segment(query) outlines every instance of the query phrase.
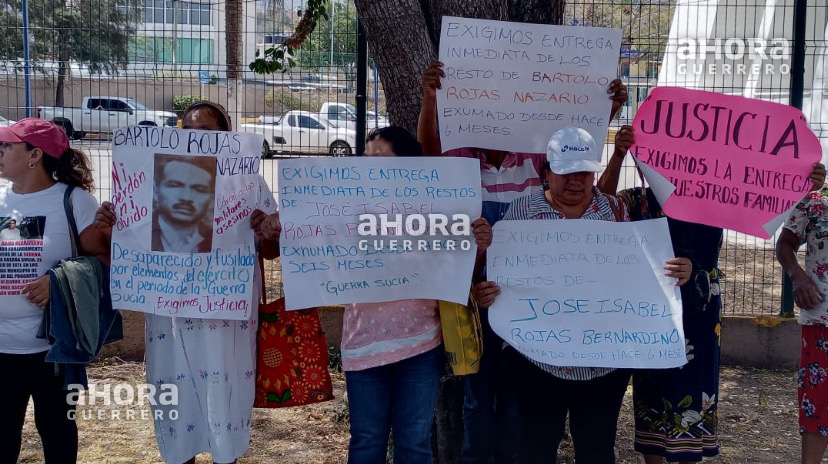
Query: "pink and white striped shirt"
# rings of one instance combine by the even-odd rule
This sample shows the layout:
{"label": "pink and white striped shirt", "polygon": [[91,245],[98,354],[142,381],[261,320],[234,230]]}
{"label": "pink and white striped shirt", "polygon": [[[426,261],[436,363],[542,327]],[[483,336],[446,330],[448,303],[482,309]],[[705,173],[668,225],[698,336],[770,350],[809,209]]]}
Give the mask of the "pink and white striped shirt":
{"label": "pink and white striped shirt", "polygon": [[374,303],[349,304],[345,307],[341,348],[343,371],[356,371],[391,364],[424,353],[439,346],[442,342],[438,300],[409,299]]}

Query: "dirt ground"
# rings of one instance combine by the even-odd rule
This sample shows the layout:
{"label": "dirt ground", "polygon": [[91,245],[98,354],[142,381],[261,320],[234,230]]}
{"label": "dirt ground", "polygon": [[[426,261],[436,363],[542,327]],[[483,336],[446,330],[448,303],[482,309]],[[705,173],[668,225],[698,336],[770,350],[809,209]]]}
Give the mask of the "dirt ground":
{"label": "dirt ground", "polygon": [[[774,371],[726,367],[721,372],[720,432],[722,455],[706,462],[719,464],[794,463],[800,459],[794,371]],[[255,410],[251,448],[239,464],[334,464],[345,463],[348,438],[347,408],[344,399],[344,376],[334,373],[335,401],[306,407],[272,410]],[[79,463],[162,463],[157,450],[152,420],[141,420],[141,408],[137,408],[135,420],[124,420],[126,406],[86,406],[79,409],[80,450]],[[90,368],[90,381],[101,383],[105,381],[139,383],[144,379],[144,363],[109,359]],[[628,397],[620,417],[617,450],[619,464],[640,463],[640,458],[631,450],[632,432],[631,392]],[[24,432],[24,443],[20,461],[24,463],[42,462],[41,445],[33,423],[31,405]],[[566,442],[561,447],[559,463],[566,464],[573,463],[570,443]],[[197,461],[202,464],[211,462],[205,454]],[[113,410],[119,410],[120,419],[112,420]]]}

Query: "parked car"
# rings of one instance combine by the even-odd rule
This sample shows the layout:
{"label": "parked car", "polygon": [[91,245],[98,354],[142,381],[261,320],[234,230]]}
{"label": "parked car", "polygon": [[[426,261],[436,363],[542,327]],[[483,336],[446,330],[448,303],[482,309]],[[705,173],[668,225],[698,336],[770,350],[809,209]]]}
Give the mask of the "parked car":
{"label": "parked car", "polygon": [[134,125],[144,125],[177,127],[178,119],[177,115],[171,112],[151,110],[132,98],[103,96],[90,96],[83,99],[82,107],[54,107],[42,106],[37,108],[37,116],[54,122],[62,127],[70,138],[80,139],[88,132],[108,133],[119,127]]}
{"label": "parked car", "polygon": [[263,134],[265,138],[263,149],[263,157],[268,157],[273,151],[286,152],[313,153],[317,154],[326,153],[335,156],[341,156],[353,154],[356,143],[356,132],[351,129],[340,127],[315,113],[304,111],[293,110],[287,112],[280,118],[275,118],[271,116],[260,116],[258,123],[244,123],[240,126],[242,131]]}
{"label": "parked car", "polygon": [[[353,105],[347,103],[333,102],[327,102],[322,104],[320,111],[320,115],[340,126],[355,130],[356,129],[357,111]],[[366,112],[366,130],[370,130],[388,126],[389,124],[386,118],[371,111]]]}
{"label": "parked car", "polygon": [[369,129],[386,127],[390,125],[388,119],[383,115],[377,113],[373,111],[367,111],[366,114],[367,126]]}

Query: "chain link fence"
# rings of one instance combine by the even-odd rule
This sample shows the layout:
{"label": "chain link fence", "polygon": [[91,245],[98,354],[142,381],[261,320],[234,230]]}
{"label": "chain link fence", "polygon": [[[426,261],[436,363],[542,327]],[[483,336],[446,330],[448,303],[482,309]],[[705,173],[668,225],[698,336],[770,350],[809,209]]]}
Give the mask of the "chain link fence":
{"label": "chain link fence", "polygon": [[[332,2],[328,20],[322,20],[300,50],[284,57],[290,71],[261,76],[245,68],[258,54],[278,45],[293,31],[304,4],[295,0],[189,0],[28,0],[28,19],[22,13],[23,0],[0,0],[0,116],[14,121],[28,115],[67,115],[77,146],[91,155],[96,170],[99,199],[108,199],[110,169],[109,128],[136,123],[175,125],[186,105],[202,98],[228,105],[226,40],[228,35],[242,37],[242,90],[234,117],[234,129],[264,133],[267,144],[262,154],[273,157],[354,153],[356,146],[356,118],[366,116],[368,129],[386,124],[384,94],[370,58],[367,73],[368,115],[358,116],[355,108],[357,17],[352,2]],[[606,0],[600,2],[568,1],[565,12],[565,25],[619,27],[624,32],[618,70],[629,90],[629,99],[608,131],[609,142],[620,125],[630,123],[641,103],[656,85],[675,85],[788,103],[791,97],[794,4],[792,0],[758,2]],[[721,253],[725,313],[741,315],[777,314],[781,305],[782,273],[773,253],[773,243],[727,231]],[[820,140],[827,140],[828,115],[824,115],[826,0],[808,3],[803,109]],[[334,136],[321,139],[275,140],[270,128],[289,110],[295,118],[290,121],[299,127],[322,126]],[[625,168],[620,189],[635,185],[638,179],[631,161]],[[240,7],[241,24],[227,26],[228,8]],[[32,64],[27,81],[23,51],[24,38],[28,38]],[[264,161],[264,174],[270,185],[275,185],[274,161]],[[28,20],[28,37],[24,36],[24,19]]]}

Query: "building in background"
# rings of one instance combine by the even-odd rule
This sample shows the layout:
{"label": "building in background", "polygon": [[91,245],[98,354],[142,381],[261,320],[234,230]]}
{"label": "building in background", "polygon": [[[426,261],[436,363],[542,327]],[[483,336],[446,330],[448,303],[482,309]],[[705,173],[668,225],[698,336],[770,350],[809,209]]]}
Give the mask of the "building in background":
{"label": "building in background", "polygon": [[[142,22],[137,26],[138,33],[135,39],[127,71],[127,75],[165,77],[196,77],[199,72],[207,72],[213,79],[225,79],[226,47],[225,0],[139,0]],[[292,30],[297,11],[288,4],[281,5],[270,1],[244,1],[243,30],[243,63],[249,63],[255,60],[255,54],[281,35],[281,30]]]}
{"label": "building in background", "polygon": [[[793,0],[767,0],[756,2],[721,2],[717,0],[678,0],[676,7],[658,80],[658,86],[675,86],[719,92],[787,104],[790,98],[791,64],[793,49]],[[828,45],[826,39],[828,0],[813,0],[808,2],[807,18],[803,110],[809,124],[821,141],[824,154],[828,148],[828,103],[825,96],[828,91]]]}

